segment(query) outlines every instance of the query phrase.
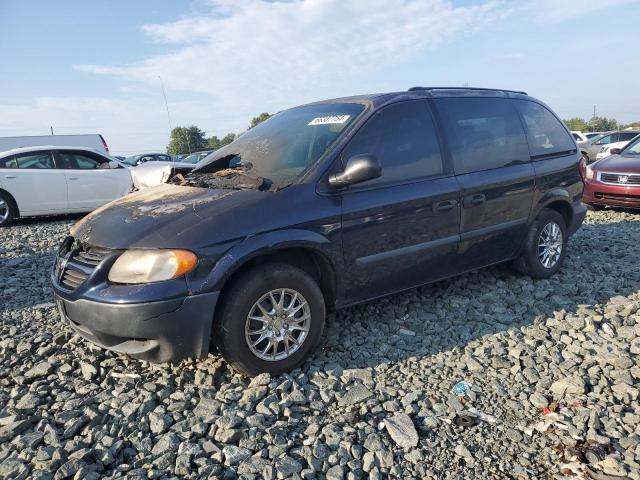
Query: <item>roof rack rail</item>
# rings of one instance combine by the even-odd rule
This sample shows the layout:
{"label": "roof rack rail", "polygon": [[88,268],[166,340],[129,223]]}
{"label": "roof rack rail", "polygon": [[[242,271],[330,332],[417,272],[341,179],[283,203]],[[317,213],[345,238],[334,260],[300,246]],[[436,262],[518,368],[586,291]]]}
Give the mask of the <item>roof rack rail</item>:
{"label": "roof rack rail", "polygon": [[435,90],[470,90],[493,91],[500,91],[505,92],[516,93],[525,95],[529,95],[525,92],[521,91],[502,89],[491,88],[469,87],[428,87],[417,86],[411,87],[408,91]]}

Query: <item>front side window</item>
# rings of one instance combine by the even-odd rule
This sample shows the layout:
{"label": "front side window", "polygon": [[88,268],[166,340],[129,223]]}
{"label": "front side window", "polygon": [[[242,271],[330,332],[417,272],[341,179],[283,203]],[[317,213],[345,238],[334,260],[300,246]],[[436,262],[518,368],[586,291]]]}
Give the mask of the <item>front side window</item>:
{"label": "front side window", "polygon": [[425,101],[411,101],[393,104],[376,113],[357,133],[342,154],[343,164],[352,156],[366,154],[375,156],[382,166],[382,176],[364,183],[363,185],[398,183],[443,174],[443,166],[438,139],[431,115]]}
{"label": "front side window", "polygon": [[[192,177],[202,174],[215,173],[229,168],[237,169],[247,175],[264,178],[277,188],[285,186],[294,182],[307,172],[334,143],[351,123],[363,112],[364,106],[358,103],[322,103],[293,108],[279,113],[247,131],[231,143],[217,150],[204,158],[193,172]],[[190,161],[188,156],[183,162]]]}
{"label": "front side window", "polygon": [[613,139],[613,135],[610,134],[608,135],[603,136],[594,143],[597,145],[603,145],[607,144],[612,143]]}
{"label": "front side window", "polygon": [[576,149],[574,142],[561,122],[545,107],[535,102],[524,100],[516,100],[515,103],[524,121],[527,130],[527,134],[531,151],[533,157],[567,153]]}
{"label": "front side window", "polygon": [[82,153],[70,151],[65,152],[61,150],[58,155],[60,167],[66,169],[75,169],[86,170],[102,168],[106,165],[108,166],[108,161],[102,159],[97,157]]}
{"label": "front side window", "polygon": [[55,167],[51,153],[47,152],[38,152],[36,153],[29,153],[16,155],[15,159],[17,163],[17,168],[22,169],[54,169]]}
{"label": "front side window", "polygon": [[529,154],[521,122],[510,100],[498,98],[443,98],[435,100],[438,110],[442,116],[445,135],[449,143],[457,174],[461,174],[509,166],[529,161]]}
{"label": "front side window", "polygon": [[18,168],[17,163],[15,156],[11,156],[0,159],[0,168],[16,169]]}

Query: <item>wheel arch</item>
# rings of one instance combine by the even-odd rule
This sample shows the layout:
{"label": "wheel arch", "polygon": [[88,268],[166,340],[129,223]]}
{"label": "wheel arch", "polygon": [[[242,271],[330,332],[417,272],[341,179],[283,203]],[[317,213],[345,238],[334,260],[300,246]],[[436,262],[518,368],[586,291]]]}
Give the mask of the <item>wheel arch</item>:
{"label": "wheel arch", "polygon": [[573,209],[571,203],[571,198],[568,192],[563,189],[554,189],[546,194],[540,201],[535,212],[534,213],[533,218],[537,217],[540,212],[545,208],[554,210],[561,214],[565,222],[566,227],[569,232],[572,226],[571,224],[573,220]]}
{"label": "wheel arch", "polygon": [[338,283],[335,263],[332,258],[329,239],[317,233],[305,231],[281,231],[247,239],[226,252],[217,262],[202,285],[201,289],[221,291],[223,296],[225,288],[234,280],[253,267],[269,263],[284,263],[300,268],[312,277],[318,284],[323,294],[327,306],[333,306],[336,300],[338,289]]}
{"label": "wheel arch", "polygon": [[18,218],[20,215],[20,211],[17,202],[12,194],[6,190],[2,188],[0,188],[0,194],[7,196],[8,200],[12,202],[14,209],[15,207],[16,214],[14,218]]}

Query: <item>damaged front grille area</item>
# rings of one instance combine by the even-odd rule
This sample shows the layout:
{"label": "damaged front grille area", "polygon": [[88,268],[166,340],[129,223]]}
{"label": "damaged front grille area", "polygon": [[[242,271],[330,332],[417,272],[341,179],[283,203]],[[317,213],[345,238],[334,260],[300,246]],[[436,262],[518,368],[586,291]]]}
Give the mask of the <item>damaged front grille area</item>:
{"label": "damaged front grille area", "polygon": [[104,248],[83,244],[69,237],[62,245],[56,261],[55,275],[60,285],[69,290],[75,290],[84,283],[94,270],[113,250]]}

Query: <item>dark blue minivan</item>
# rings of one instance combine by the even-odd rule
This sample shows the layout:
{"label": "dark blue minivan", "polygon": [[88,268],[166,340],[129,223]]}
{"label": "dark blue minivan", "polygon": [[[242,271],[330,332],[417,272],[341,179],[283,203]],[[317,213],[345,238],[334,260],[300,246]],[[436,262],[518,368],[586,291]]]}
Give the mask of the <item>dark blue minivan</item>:
{"label": "dark blue minivan", "polygon": [[100,346],[148,361],[162,362],[207,355],[213,345],[238,371],[251,375],[263,372],[279,373],[299,367],[319,344],[327,309],[347,306],[501,262],[512,261],[517,270],[536,278],[546,278],[558,271],[564,261],[568,237],[580,227],[586,211],[580,200],[584,185],[578,168],[580,153],[569,131],[546,105],[522,92],[500,90],[414,87],[410,91],[333,99],[284,110],[200,161],[192,173],[165,185],[136,192],[98,209],[77,223],[61,246],[51,276],[61,316],[81,335]]}

